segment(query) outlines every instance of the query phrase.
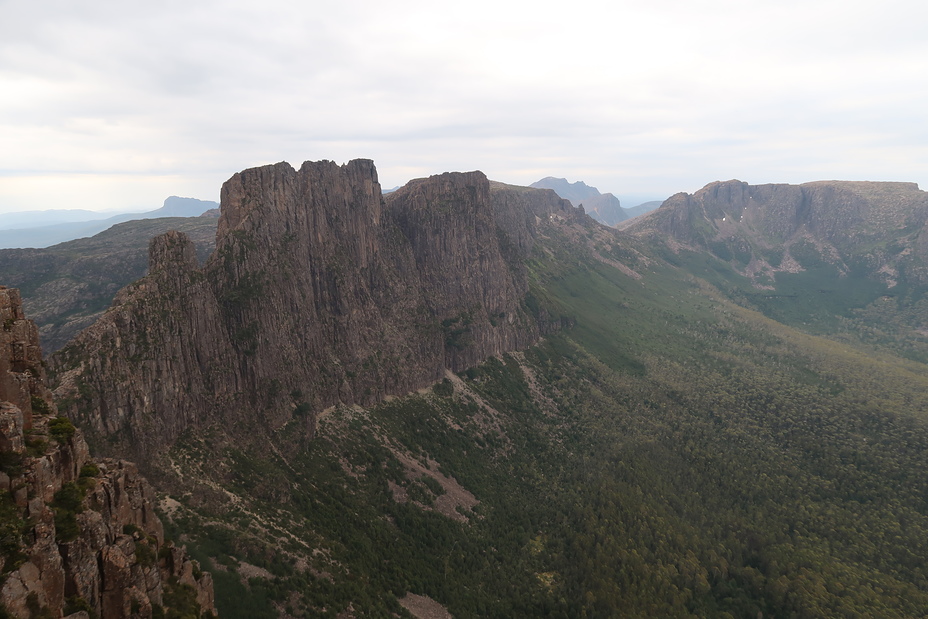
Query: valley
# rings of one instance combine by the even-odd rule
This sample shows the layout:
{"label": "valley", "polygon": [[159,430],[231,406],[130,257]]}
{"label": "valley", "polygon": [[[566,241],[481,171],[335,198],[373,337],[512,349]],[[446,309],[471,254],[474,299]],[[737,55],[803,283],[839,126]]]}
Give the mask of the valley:
{"label": "valley", "polygon": [[923,240],[928,211],[925,194],[909,184],[752,186],[732,181],[674,197],[618,231],[598,224],[549,191],[514,187],[471,173],[422,178],[382,199],[372,163],[361,161],[339,167],[325,162],[258,168],[237,174],[225,187],[214,252],[197,231],[161,233],[150,245],[149,275],[121,291],[103,317],[51,358],[58,406],[84,431],[95,454],[133,458],[158,491],[164,530],[211,574],[220,617],[404,617],[426,598],[455,617],[912,617],[928,615],[928,416],[928,383]]}

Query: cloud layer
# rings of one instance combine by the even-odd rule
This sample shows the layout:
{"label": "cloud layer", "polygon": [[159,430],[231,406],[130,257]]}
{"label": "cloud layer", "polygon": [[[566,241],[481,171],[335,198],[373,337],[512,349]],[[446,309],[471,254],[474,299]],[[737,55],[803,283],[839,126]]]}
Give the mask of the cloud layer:
{"label": "cloud layer", "polygon": [[285,160],[373,158],[385,187],[441,171],[481,169],[494,179],[525,185],[548,174],[583,181],[621,196],[662,197],[719,179],[738,178],[754,183],[829,179],[908,180],[927,184],[928,39],[921,32],[928,10],[923,3],[900,1],[879,3],[786,0],[761,5],[727,0],[620,2],[605,10],[600,2],[516,2],[475,0],[452,5],[425,1],[263,2],[12,1],[0,0],[0,209],[155,207],[170,193],[216,200],[221,182],[242,168]]}

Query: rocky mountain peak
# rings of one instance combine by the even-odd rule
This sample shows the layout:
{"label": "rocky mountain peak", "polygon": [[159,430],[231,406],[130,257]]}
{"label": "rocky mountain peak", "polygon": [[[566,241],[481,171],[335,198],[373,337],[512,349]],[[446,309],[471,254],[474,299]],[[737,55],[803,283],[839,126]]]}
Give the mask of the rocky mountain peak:
{"label": "rocky mountain peak", "polygon": [[287,424],[299,409],[307,438],[314,434],[315,412],[337,403],[371,404],[388,395],[408,393],[440,378],[447,368],[457,372],[491,356],[530,345],[548,325],[525,307],[526,276],[509,254],[529,242],[541,214],[565,218],[577,212],[561,204],[532,207],[532,199],[497,201],[482,172],[451,173],[413,181],[384,199],[372,161],[357,160],[341,165],[326,161],[304,163],[298,171],[285,162],[239,172],[224,183],[215,252],[202,267],[195,267],[191,246],[182,234],[168,233],[151,241],[151,275],[122,291],[106,315],[52,360],[61,380],[60,395],[76,402],[71,410],[95,435],[115,437],[107,443],[146,459],[189,428],[232,420],[248,436]]}
{"label": "rocky mountain peak", "polygon": [[149,245],[149,272],[154,272],[163,269],[180,269],[184,270],[196,268],[198,265],[195,246],[186,234],[172,230],[153,238]]}

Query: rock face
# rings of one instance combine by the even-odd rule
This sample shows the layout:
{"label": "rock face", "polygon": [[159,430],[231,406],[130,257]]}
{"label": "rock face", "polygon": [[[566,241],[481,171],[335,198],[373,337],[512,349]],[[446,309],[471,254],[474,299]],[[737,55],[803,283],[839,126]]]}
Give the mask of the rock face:
{"label": "rock face", "polygon": [[185,429],[218,422],[248,434],[278,428],[298,414],[304,417],[307,438],[313,434],[315,413],[335,403],[371,404],[388,395],[407,393],[440,379],[446,368],[459,371],[492,355],[531,345],[550,324],[523,302],[528,285],[516,257],[530,250],[537,223],[548,217],[580,217],[579,213],[551,192],[537,191],[538,202],[493,191],[483,173],[452,173],[414,181],[383,199],[373,162],[358,159],[341,167],[331,162],[307,162],[297,171],[286,163],[245,170],[223,184],[215,253],[198,269],[190,241],[181,233],[168,233],[151,241],[149,276],[121,291],[109,312],[53,359],[62,394],[74,398],[69,413],[88,430],[145,458],[174,441]]}
{"label": "rock face", "polygon": [[82,434],[67,419],[55,416],[55,407],[44,384],[44,373],[35,325],[23,316],[18,290],[0,287],[0,312],[5,324],[0,339],[0,524],[2,530],[0,603],[13,617],[33,617],[44,608],[52,618],[85,609],[103,618],[151,617],[154,607],[163,605],[166,588],[191,587],[203,613],[215,613],[211,576],[202,573],[181,549],[165,543],[163,528],[153,509],[154,492],[132,463],[113,460],[92,461]]}
{"label": "rock face", "polygon": [[[752,275],[760,271],[801,270],[813,259],[833,264],[842,271],[863,270],[875,276],[890,279],[902,269],[917,281],[928,282],[928,273],[923,266],[928,246],[928,194],[913,183],[822,181],[798,185],[774,184],[756,186],[733,180],[712,183],[692,195],[681,193],[671,197],[658,210],[635,220],[625,230],[641,235],[653,234],[674,239],[684,245],[706,248],[724,259],[730,259]],[[784,250],[773,261],[769,250]]]}
{"label": "rock face", "polygon": [[49,399],[50,393],[45,386],[45,373],[36,325],[31,321],[25,320],[20,295],[18,290],[0,286],[0,358],[0,402],[4,402],[20,411],[21,423],[18,428],[19,432],[32,429],[33,398]]}

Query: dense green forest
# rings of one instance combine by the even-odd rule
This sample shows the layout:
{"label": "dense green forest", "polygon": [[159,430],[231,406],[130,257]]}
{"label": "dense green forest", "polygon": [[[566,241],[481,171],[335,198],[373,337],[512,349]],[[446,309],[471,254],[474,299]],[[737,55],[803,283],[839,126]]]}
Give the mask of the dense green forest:
{"label": "dense green forest", "polygon": [[171,529],[215,576],[219,609],[223,617],[406,616],[400,601],[409,592],[438,600],[456,617],[915,617],[928,615],[928,418],[928,380],[919,343],[905,336],[908,318],[924,304],[893,296],[893,313],[877,309],[890,302],[879,289],[857,292],[853,304],[808,307],[815,321],[789,320],[772,294],[765,307],[719,262],[667,263],[613,247],[614,256],[643,275],[638,279],[554,240],[527,265],[535,284],[528,303],[561,315],[570,326],[527,351],[492,360],[423,391],[367,409],[340,406],[321,415],[315,440],[303,440],[300,392],[291,393],[296,414],[288,426],[251,442],[230,443],[221,431],[190,433],[170,452],[178,477],[212,481],[165,505]]}

